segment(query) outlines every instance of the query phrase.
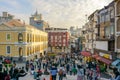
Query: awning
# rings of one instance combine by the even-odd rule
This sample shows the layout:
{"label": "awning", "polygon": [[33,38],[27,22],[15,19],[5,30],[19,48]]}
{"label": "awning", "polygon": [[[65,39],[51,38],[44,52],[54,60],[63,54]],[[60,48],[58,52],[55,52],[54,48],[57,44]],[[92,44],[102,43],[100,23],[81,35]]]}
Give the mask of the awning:
{"label": "awning", "polygon": [[119,63],[120,63],[120,60],[118,59],[114,61],[113,60],[112,65],[115,66]]}
{"label": "awning", "polygon": [[113,67],[114,65],[115,67],[120,69],[120,59],[118,59],[112,62]]}
{"label": "awning", "polygon": [[108,65],[112,63],[113,62],[109,59],[99,56],[100,57],[95,58],[98,60],[105,63],[105,64],[109,64]]}
{"label": "awning", "polygon": [[91,53],[89,52],[84,51],[80,53],[82,54],[80,55],[87,56],[85,57],[91,56]]}
{"label": "awning", "polygon": [[95,54],[91,56],[96,59],[96,58],[100,56],[98,54]]}

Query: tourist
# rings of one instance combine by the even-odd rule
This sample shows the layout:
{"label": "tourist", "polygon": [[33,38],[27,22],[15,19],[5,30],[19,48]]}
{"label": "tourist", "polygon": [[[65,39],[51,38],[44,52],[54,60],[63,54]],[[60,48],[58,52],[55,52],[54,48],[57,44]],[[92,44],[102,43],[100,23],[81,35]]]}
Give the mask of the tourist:
{"label": "tourist", "polygon": [[55,68],[54,64],[50,70],[51,76],[52,76],[52,80],[56,80],[57,72],[58,72],[56,66]]}
{"label": "tourist", "polygon": [[84,78],[84,71],[81,65],[76,66],[78,67],[77,74],[77,80],[83,80]]}

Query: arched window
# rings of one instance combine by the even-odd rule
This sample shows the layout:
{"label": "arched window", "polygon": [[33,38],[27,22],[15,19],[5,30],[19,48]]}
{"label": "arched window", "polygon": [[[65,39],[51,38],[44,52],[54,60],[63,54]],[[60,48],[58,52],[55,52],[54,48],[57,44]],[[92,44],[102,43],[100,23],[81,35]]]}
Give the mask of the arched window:
{"label": "arched window", "polygon": [[120,39],[120,36],[118,36],[117,39],[117,48],[120,49],[120,41],[119,43]]}
{"label": "arched window", "polygon": [[19,43],[23,42],[23,35],[24,34],[20,33],[18,35],[18,42],[21,42]]}
{"label": "arched window", "polygon": [[117,21],[117,31],[120,31],[120,17]]}
{"label": "arched window", "polygon": [[21,47],[19,47],[19,57],[23,56],[23,48]]}
{"label": "arched window", "polygon": [[120,0],[117,4],[117,15],[119,15],[120,13]]}

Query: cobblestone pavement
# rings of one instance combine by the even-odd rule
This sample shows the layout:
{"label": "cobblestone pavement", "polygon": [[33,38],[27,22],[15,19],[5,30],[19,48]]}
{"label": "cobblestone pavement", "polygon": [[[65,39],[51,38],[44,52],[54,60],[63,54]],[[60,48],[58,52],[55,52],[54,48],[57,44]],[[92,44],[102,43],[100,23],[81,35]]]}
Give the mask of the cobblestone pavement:
{"label": "cobblestone pavement", "polygon": [[[35,80],[33,76],[34,75],[29,74],[31,73],[29,71],[28,73],[25,77],[21,77],[18,79],[23,80]],[[67,75],[67,79],[63,79],[66,80],[77,80],[77,75],[73,76],[75,75],[69,76],[71,75]],[[100,80],[110,80],[108,75],[107,74],[103,74],[100,76],[102,76]],[[43,80],[44,77],[46,80],[50,80],[49,79],[50,76],[48,75],[42,75],[41,78],[41,80]],[[21,67],[25,66],[25,63],[17,63],[17,67]],[[58,76],[57,75],[57,80],[58,80]],[[86,80],[87,80],[87,79],[86,78]]]}
{"label": "cobblestone pavement", "polygon": [[[34,75],[29,74],[24,77],[20,77],[19,80],[35,80],[33,76]],[[74,76],[67,75],[67,79],[65,78],[62,80],[78,80],[76,78],[78,77],[76,75]],[[45,79],[46,80],[51,80],[49,78],[51,77],[48,75],[42,75],[41,78],[41,80],[43,80],[44,77]],[[57,75],[57,80],[58,80],[58,76]]]}

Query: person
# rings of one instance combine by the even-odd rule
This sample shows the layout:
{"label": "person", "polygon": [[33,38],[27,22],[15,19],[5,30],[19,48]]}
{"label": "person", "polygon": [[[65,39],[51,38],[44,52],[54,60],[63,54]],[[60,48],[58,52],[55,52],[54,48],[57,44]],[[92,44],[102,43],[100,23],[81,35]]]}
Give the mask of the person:
{"label": "person", "polygon": [[19,70],[20,69],[16,68],[14,70],[13,76],[13,80],[19,80]]}
{"label": "person", "polygon": [[44,75],[49,75],[49,73],[47,69],[47,67],[44,71]]}
{"label": "person", "polygon": [[29,68],[29,61],[27,59],[25,67],[27,72],[28,72]]}
{"label": "person", "polygon": [[52,80],[56,80],[57,70],[57,68],[53,65],[51,69],[50,68],[51,77],[52,75]]}
{"label": "person", "polygon": [[37,72],[40,77],[42,74],[42,70],[40,69],[39,68]]}
{"label": "person", "polygon": [[84,71],[81,65],[76,66],[78,67],[77,74],[77,80],[83,80],[84,76]]}
{"label": "person", "polygon": [[27,74],[24,69],[24,68],[23,66],[21,70],[19,70],[19,77],[24,77],[26,74],[27,76]]}
{"label": "person", "polygon": [[58,70],[59,80],[63,80],[63,69],[61,67],[59,71]]}
{"label": "person", "polygon": [[92,80],[93,78],[93,71],[90,67],[88,75],[89,74],[88,78],[89,76],[89,80]]}
{"label": "person", "polygon": [[32,76],[34,72],[34,66],[35,65],[31,64],[31,72]]}
{"label": "person", "polygon": [[68,79],[67,78],[67,75],[66,77],[67,71],[65,67],[63,73],[64,78]]}

